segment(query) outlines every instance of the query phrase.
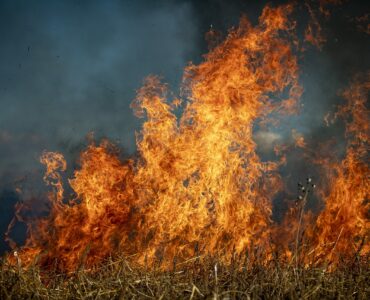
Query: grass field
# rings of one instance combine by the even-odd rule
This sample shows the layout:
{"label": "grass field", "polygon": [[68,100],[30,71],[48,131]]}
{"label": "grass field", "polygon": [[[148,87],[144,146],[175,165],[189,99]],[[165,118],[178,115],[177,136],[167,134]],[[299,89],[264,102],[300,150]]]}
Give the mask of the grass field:
{"label": "grass field", "polygon": [[35,266],[25,270],[18,266],[11,266],[2,260],[0,276],[0,299],[370,299],[370,271],[368,259],[355,259],[352,263],[340,266],[330,273],[323,268],[299,268],[289,265],[282,266],[276,261],[268,265],[252,264],[246,259],[239,259],[227,264],[222,264],[215,258],[210,257],[201,259],[194,259],[182,264],[174,265],[171,270],[165,271],[155,265],[149,268],[134,266],[124,259],[109,259],[100,266],[93,270],[85,270],[81,268],[72,274],[62,274],[51,271],[43,271]]}

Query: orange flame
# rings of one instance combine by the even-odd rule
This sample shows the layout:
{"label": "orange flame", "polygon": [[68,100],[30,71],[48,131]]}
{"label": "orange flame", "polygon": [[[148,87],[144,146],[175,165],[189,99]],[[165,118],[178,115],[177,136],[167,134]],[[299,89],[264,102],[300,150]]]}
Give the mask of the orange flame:
{"label": "orange flame", "polygon": [[370,74],[366,75],[366,81],[362,82],[358,79],[342,94],[348,103],[340,107],[335,117],[343,117],[346,123],[346,135],[349,140],[345,157],[341,162],[326,162],[324,166],[328,173],[329,191],[321,193],[325,203],[325,209],[319,216],[315,226],[310,233],[314,248],[313,250],[315,258],[319,263],[325,260],[333,264],[352,257],[356,254],[361,255],[369,253],[370,248],[368,243],[370,231],[370,223],[368,213],[370,208],[369,195],[370,188],[369,169],[366,159],[369,142],[369,112],[366,105],[370,88]]}
{"label": "orange flame", "polygon": [[[232,255],[249,251],[268,261],[275,246],[270,244],[274,236],[283,236],[286,244],[290,236],[271,222],[272,199],[282,188],[282,181],[277,170],[286,161],[283,155],[279,161],[262,162],[256,151],[256,144],[253,138],[253,127],[256,122],[266,123],[273,121],[272,115],[296,113],[302,90],[298,82],[297,45],[294,23],[289,18],[294,6],[286,5],[275,8],[265,7],[257,25],[253,27],[245,17],[241,19],[239,27],[229,32],[226,39],[205,56],[203,63],[186,67],[182,89],[186,105],[179,120],[173,112],[183,101],[168,99],[167,88],[156,76],[148,77],[132,105],[137,116],[146,118],[141,132],[137,134],[138,159],[121,162],[117,149],[106,140],[99,145],[92,144],[81,154],[80,168],[68,182],[76,195],[66,199],[63,187],[62,172],[66,171],[66,162],[61,154],[48,152],[42,154],[41,161],[46,167],[45,182],[53,188],[49,196],[51,207],[50,215],[29,226],[29,236],[25,245],[16,256],[25,266],[37,257],[40,264],[47,266],[55,262],[60,270],[71,271],[82,266],[93,266],[112,254],[123,253],[139,263],[162,261],[167,265],[175,259],[184,260],[200,254],[211,253],[227,261]],[[368,83],[354,86],[344,94],[349,104],[342,107],[337,116],[346,116],[349,111],[353,112],[353,119],[347,123],[347,134],[353,137],[343,162],[330,164],[332,189],[324,196],[326,207],[313,226],[307,229],[306,239],[310,240],[315,261],[338,260],[338,255],[358,249],[359,238],[367,235],[369,224],[366,214],[369,204],[362,201],[368,198],[368,167],[362,162],[368,139],[368,129],[364,93],[364,87],[369,88]],[[303,136],[293,131],[297,146],[307,148]],[[310,226],[311,217],[302,213],[300,226]],[[362,255],[370,250],[363,246],[360,251]],[[347,241],[354,235],[353,244]],[[295,215],[296,210],[292,209],[290,215]],[[286,251],[286,256],[291,256],[291,252]],[[297,240],[301,236],[298,228]]]}

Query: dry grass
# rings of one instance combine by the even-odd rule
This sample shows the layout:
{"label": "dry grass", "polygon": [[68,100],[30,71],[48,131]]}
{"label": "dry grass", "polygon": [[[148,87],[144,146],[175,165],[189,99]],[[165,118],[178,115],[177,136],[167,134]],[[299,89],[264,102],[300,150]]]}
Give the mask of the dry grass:
{"label": "dry grass", "polygon": [[12,266],[3,261],[1,266],[0,277],[0,299],[148,299],[319,299],[370,299],[370,272],[368,260],[362,261],[356,260],[353,264],[343,266],[332,272],[327,272],[322,268],[311,268],[307,269],[290,266],[282,266],[275,262],[268,266],[263,266],[256,264],[251,264],[246,260],[236,260],[226,265],[220,263],[214,258],[209,257],[201,260],[195,259],[173,267],[172,271],[163,271],[156,267],[150,268],[136,267],[132,266],[124,259],[108,260],[93,272],[80,269],[73,274],[65,275],[50,271],[46,272],[37,267],[32,267],[27,270]]}

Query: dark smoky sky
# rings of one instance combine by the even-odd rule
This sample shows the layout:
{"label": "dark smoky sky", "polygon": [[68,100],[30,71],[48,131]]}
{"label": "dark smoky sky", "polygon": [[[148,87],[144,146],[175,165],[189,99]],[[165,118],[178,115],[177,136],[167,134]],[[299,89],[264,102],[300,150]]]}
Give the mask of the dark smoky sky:
{"label": "dark smoky sky", "polygon": [[[73,161],[86,143],[85,137],[92,130],[97,138],[107,137],[120,145],[124,152],[132,155],[135,151],[135,131],[139,130],[142,121],[133,116],[130,104],[145,77],[150,74],[160,75],[176,93],[180,82],[183,68],[189,61],[200,62],[207,48],[203,35],[212,27],[226,33],[228,28],[237,25],[241,14],[246,14],[254,24],[267,1],[223,1],[219,0],[185,1],[80,1],[64,1],[42,0],[37,1],[3,0],[0,4],[0,213],[0,232],[4,232],[13,214],[12,206],[19,198],[13,191],[14,182],[24,182],[30,186],[42,186],[41,175],[42,168],[38,159],[43,150],[60,151]],[[301,62],[301,82],[305,90],[302,100],[303,106],[301,114],[292,118],[277,131],[261,133],[256,137],[262,152],[275,140],[288,140],[292,126],[309,138],[317,140],[333,137],[341,139],[343,129],[339,126],[328,129],[323,126],[323,115],[341,100],[337,95],[338,89],[346,86],[355,73],[369,69],[369,39],[366,33],[359,31],[350,18],[368,13],[369,8],[365,1],[353,1],[334,9],[332,17],[323,24],[327,42],[321,51],[308,47]],[[284,172],[292,177],[305,177],[310,170],[297,156],[291,155],[291,163]],[[297,13],[299,18],[304,20],[307,16],[302,6]],[[0,251],[6,247],[0,238]],[[273,1],[274,5],[285,1]]]}

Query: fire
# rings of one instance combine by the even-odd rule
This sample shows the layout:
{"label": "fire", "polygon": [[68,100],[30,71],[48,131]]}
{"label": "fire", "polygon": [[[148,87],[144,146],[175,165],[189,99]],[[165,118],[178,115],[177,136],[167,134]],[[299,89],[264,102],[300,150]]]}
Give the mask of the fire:
{"label": "fire", "polygon": [[295,142],[296,147],[305,148],[306,146],[305,139],[304,141],[304,136],[298,132],[294,129],[292,131],[292,136]]}
{"label": "fire", "polygon": [[320,166],[322,170],[322,183],[326,182],[325,186],[319,187],[318,193],[325,207],[316,218],[310,211],[304,212],[309,193],[313,193],[315,186],[308,177],[306,185],[298,184],[300,194],[294,207],[290,207],[282,224],[274,226],[274,243],[278,250],[282,250],[284,258],[291,262],[308,265],[326,265],[329,269],[333,269],[341,262],[347,262],[359,257],[368,255],[370,251],[368,243],[370,227],[369,211],[370,207],[369,198],[370,185],[369,176],[369,169],[366,159],[369,142],[369,112],[366,105],[370,88],[370,74],[366,74],[366,80],[357,79],[341,94],[347,102],[339,107],[332,121],[327,114],[324,121],[332,124],[338,117],[345,121],[347,143],[346,152],[343,159],[337,160],[331,151],[326,149],[330,142],[315,153],[305,145],[304,140],[300,141],[301,136],[294,130],[296,145],[307,151],[306,155],[313,157],[312,162]]}
{"label": "fire", "polygon": [[314,230],[309,234],[314,246],[313,251],[314,260],[318,262],[325,260],[335,264],[342,260],[352,258],[356,255],[365,255],[370,249],[368,242],[370,231],[369,211],[370,207],[369,197],[370,185],[368,165],[366,161],[367,151],[369,147],[369,112],[366,105],[370,88],[370,72],[363,82],[358,79],[343,93],[346,103],[339,108],[336,117],[344,118],[346,125],[347,147],[344,159],[339,162],[327,162],[323,165],[328,173],[329,190],[321,192],[325,203],[325,209],[319,216],[316,222]]}
{"label": "fire", "polygon": [[[287,161],[283,155],[276,161],[262,161],[256,151],[256,144],[253,138],[253,128],[257,123],[263,126],[275,121],[276,116],[296,113],[302,89],[298,82],[299,69],[296,55],[299,51],[294,22],[289,19],[294,6],[287,5],[274,8],[267,6],[263,11],[258,24],[254,28],[244,16],[236,29],[231,30],[224,41],[210,50],[200,65],[190,65],[185,69],[181,99],[170,99],[166,85],[154,76],[148,77],[132,105],[136,116],[146,118],[141,131],[137,135],[138,158],[122,161],[116,148],[106,140],[99,145],[91,144],[80,156],[80,167],[68,182],[75,195],[67,199],[63,187],[63,173],[68,166],[60,153],[45,152],[40,159],[46,167],[45,181],[52,189],[49,198],[51,210],[49,215],[29,225],[27,244],[17,253],[17,260],[26,265],[37,259],[42,266],[56,265],[62,271],[72,271],[82,266],[93,266],[111,255],[121,253],[142,264],[161,260],[165,266],[176,260],[184,260],[203,254],[217,255],[226,262],[235,254],[251,253],[265,261],[271,258],[274,247],[271,243],[279,228],[271,220],[273,198],[284,186],[277,169]],[[368,131],[363,87],[357,86],[344,94],[349,104],[341,109],[337,116],[345,116],[349,110],[356,109],[353,118],[348,124],[348,135],[354,136],[348,148],[346,158],[339,164],[331,164],[331,189],[323,197],[327,206],[317,219],[314,230],[307,230],[315,260],[336,260],[339,254],[358,249],[359,239],[367,234],[370,225],[366,216],[369,204],[363,202],[368,196],[367,166],[362,162],[368,137]],[[293,131],[297,146],[303,148],[307,146],[303,136]],[[178,119],[173,110],[184,103],[182,116]],[[302,215],[305,221],[300,225],[310,224],[308,215]],[[360,251],[362,255],[370,250],[363,246]],[[352,244],[347,241],[354,233],[355,239]]]}
{"label": "fire", "polygon": [[[271,162],[261,162],[255,151],[256,145],[252,138],[252,126],[257,118],[262,118],[284,106],[292,106],[299,96],[301,90],[297,82],[297,63],[289,40],[278,35],[280,31],[289,31],[293,29],[287,18],[291,7],[287,6],[274,10],[267,7],[261,17],[259,27],[253,28],[246,19],[242,19],[239,28],[229,34],[228,38],[205,57],[205,62],[198,66],[190,65],[185,71],[184,86],[190,100],[177,127],[176,119],[165,99],[165,87],[154,78],[149,78],[139,94],[134,106],[139,115],[146,113],[147,119],[138,140],[138,148],[141,155],[135,179],[139,187],[139,198],[144,203],[145,219],[138,232],[145,232],[144,236],[153,235],[148,242],[147,256],[182,257],[192,257],[198,245],[202,251],[213,253],[221,251],[226,256],[235,251],[239,254],[249,246],[252,240],[255,246],[267,244],[271,210],[271,198],[279,189],[279,179],[275,170],[279,164]],[[280,102],[270,102],[267,93],[281,93],[285,88],[289,89],[288,100]]]}

